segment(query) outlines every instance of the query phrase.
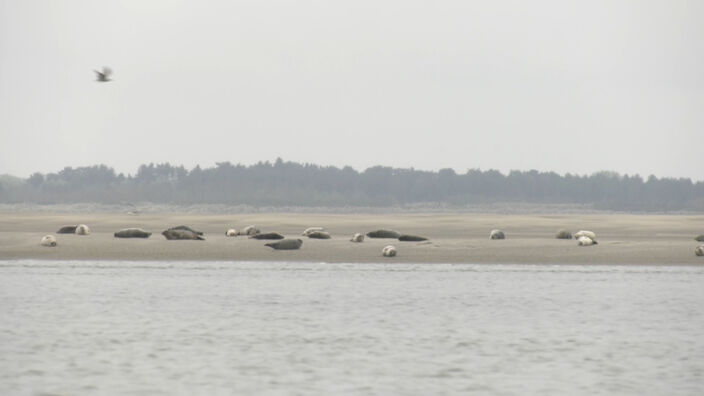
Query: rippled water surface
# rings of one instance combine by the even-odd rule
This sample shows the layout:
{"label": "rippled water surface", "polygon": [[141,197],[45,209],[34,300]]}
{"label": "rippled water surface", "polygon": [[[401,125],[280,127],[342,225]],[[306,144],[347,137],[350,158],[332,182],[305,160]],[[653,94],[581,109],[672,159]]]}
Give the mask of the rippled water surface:
{"label": "rippled water surface", "polygon": [[0,261],[0,394],[74,395],[79,394],[187,395],[274,394],[414,394],[603,394],[704,395],[704,268],[693,267],[346,264],[296,263]]}

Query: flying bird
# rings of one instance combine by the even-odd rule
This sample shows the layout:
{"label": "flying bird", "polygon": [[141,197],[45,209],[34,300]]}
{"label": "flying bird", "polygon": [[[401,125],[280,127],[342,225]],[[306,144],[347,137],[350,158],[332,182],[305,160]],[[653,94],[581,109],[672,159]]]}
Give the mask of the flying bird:
{"label": "flying bird", "polygon": [[94,71],[96,74],[96,81],[99,82],[107,82],[112,80],[108,77],[113,73],[111,69],[107,67],[103,67],[102,72],[95,70]]}

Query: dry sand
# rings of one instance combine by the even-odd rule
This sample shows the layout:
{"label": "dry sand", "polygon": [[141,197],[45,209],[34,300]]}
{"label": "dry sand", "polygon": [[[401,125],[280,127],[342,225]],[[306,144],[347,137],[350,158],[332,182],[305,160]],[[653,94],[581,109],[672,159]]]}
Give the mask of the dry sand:
{"label": "dry sand", "polygon": [[[119,213],[66,214],[0,212],[0,259],[93,260],[182,260],[356,262],[562,264],[587,264],[704,265],[704,257],[696,257],[693,250],[700,244],[692,238],[704,232],[704,215],[676,215],[576,214],[542,215],[459,214],[290,214],[145,214],[137,216]],[[296,251],[276,251],[264,246],[265,241],[223,235],[228,228],[240,229],[252,223],[264,232],[273,231],[304,240],[302,248]],[[355,232],[364,233],[379,228],[393,229],[400,232],[428,237],[431,242],[402,242],[390,239],[366,239],[362,244],[348,241]],[[159,233],[166,228],[183,224],[205,232],[206,241],[168,241]],[[574,240],[556,240],[553,235],[562,228],[575,232],[581,229],[591,230],[597,233],[599,245],[579,248]],[[149,239],[120,239],[113,236],[114,232],[127,227],[139,227],[154,233]],[[313,240],[301,236],[302,230],[312,226],[322,226],[334,236],[329,240]],[[61,225],[87,224],[93,232],[87,236],[56,234]],[[53,248],[40,246],[41,237],[48,234],[56,235],[58,246]],[[398,247],[398,255],[393,258],[381,257],[381,250],[387,243]],[[506,240],[489,240],[489,232],[495,228],[502,229],[506,234]]]}

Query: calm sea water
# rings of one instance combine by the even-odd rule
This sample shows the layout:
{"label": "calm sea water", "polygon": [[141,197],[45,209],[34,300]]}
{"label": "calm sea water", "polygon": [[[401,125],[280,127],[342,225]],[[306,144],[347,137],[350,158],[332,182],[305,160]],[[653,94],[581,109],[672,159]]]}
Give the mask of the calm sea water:
{"label": "calm sea water", "polygon": [[168,395],[266,395],[311,394],[390,395],[495,394],[500,395],[563,394],[704,395],[704,268],[692,267],[354,264],[297,263],[0,261],[0,395],[83,395],[87,394]]}

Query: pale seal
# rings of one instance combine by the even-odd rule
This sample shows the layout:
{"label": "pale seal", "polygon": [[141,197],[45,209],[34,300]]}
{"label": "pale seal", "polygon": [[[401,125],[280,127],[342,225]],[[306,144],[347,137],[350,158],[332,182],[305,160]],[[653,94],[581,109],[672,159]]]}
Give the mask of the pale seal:
{"label": "pale seal", "polygon": [[315,239],[330,239],[331,235],[327,232],[323,231],[313,231],[308,234],[308,238]]}
{"label": "pale seal", "polygon": [[350,241],[359,243],[364,241],[364,235],[360,233],[355,233],[350,240]]}
{"label": "pale seal", "polygon": [[591,231],[581,230],[574,234],[574,237],[578,239],[580,237],[585,236],[593,240],[596,240],[596,234],[593,232]]}
{"label": "pale seal", "polygon": [[244,228],[240,231],[239,235],[254,235],[260,233],[260,230],[253,225],[251,225]]}
{"label": "pale seal", "polygon": [[302,239],[284,239],[276,242],[267,243],[264,245],[272,248],[276,250],[295,250],[300,248],[302,244]]}
{"label": "pale seal", "polygon": [[495,240],[500,240],[505,239],[505,235],[503,231],[496,229],[495,229],[490,232],[490,239]]}
{"label": "pale seal", "polygon": [[598,244],[599,243],[595,240],[586,236],[581,236],[577,238],[577,242],[578,246],[590,246]]}
{"label": "pale seal", "polygon": [[90,228],[87,225],[83,224],[79,224],[77,227],[76,225],[75,234],[80,235],[89,235],[91,232]]}
{"label": "pale seal", "polygon": [[562,229],[560,230],[558,230],[555,236],[556,239],[572,239],[572,235],[568,230]]}
{"label": "pale seal", "polygon": [[249,236],[250,239],[267,240],[280,240],[285,238],[284,236],[276,232],[270,232],[266,233],[260,233],[254,234]]}
{"label": "pale seal", "polygon": [[234,229],[228,229],[225,234],[228,237],[234,237],[238,235],[237,231]]}
{"label": "pale seal", "polygon": [[380,230],[371,231],[366,234],[368,238],[388,238],[397,239],[401,235],[397,232],[392,230],[382,229],[378,229]]}
{"label": "pale seal", "polygon": [[702,245],[695,248],[695,255],[698,256],[704,256],[704,245]]}
{"label": "pale seal", "polygon": [[386,245],[382,250],[382,255],[385,257],[392,257],[396,256],[397,252],[397,250],[395,246],[391,245]]}
{"label": "pale seal", "polygon": [[47,235],[43,237],[42,238],[40,242],[41,246],[53,247],[57,246],[56,238],[52,235]]}
{"label": "pale seal", "polygon": [[169,229],[162,232],[166,239],[171,240],[204,240],[204,238],[190,230],[173,229]]}
{"label": "pale seal", "polygon": [[310,233],[318,231],[324,231],[324,228],[322,227],[308,227],[302,234],[302,236],[309,236]]}
{"label": "pale seal", "polygon": [[139,228],[126,228],[114,233],[114,237],[121,238],[148,238],[152,233]]}

